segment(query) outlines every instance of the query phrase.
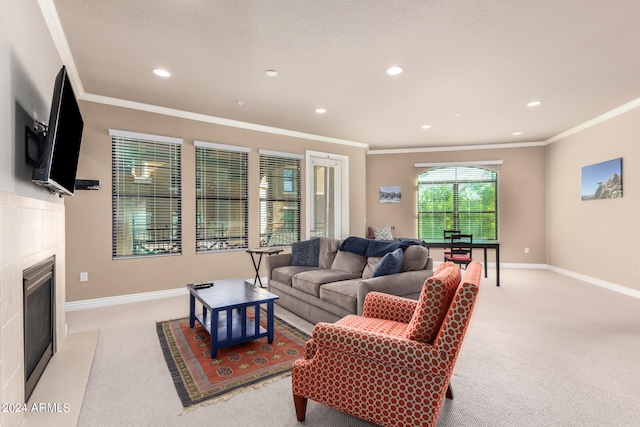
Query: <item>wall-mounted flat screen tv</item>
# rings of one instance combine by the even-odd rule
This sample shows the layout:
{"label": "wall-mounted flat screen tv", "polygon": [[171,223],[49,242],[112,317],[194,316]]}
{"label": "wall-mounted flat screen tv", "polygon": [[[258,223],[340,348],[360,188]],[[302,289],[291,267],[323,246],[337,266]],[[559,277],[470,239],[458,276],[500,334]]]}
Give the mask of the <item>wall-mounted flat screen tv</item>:
{"label": "wall-mounted flat screen tv", "polygon": [[68,77],[66,69],[64,65],[56,77],[48,126],[44,138],[44,146],[42,150],[42,156],[33,172],[32,181],[37,184],[47,187],[53,192],[66,195],[73,195],[75,188],[75,182],[84,123],[78,106],[76,98]]}

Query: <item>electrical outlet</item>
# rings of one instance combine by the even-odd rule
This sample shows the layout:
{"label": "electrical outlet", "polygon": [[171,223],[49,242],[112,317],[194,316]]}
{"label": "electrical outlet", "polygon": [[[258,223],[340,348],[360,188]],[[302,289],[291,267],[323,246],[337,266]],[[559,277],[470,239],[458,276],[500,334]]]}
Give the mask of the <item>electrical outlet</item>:
{"label": "electrical outlet", "polygon": [[81,272],[80,275],[80,281],[83,282],[87,282],[88,280],[88,273],[86,272]]}
{"label": "electrical outlet", "polygon": [[530,248],[526,247],[525,246],[524,251],[527,255],[529,253],[529,249]]}

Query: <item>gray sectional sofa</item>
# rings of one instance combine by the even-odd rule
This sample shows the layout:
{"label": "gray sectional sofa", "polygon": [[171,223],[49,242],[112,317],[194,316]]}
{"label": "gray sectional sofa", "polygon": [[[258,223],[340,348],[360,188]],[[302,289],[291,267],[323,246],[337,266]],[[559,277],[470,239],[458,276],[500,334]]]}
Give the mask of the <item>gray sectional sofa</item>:
{"label": "gray sectional sofa", "polygon": [[[367,239],[349,237],[343,241],[336,239],[320,238],[315,241],[316,251],[302,251],[292,244],[292,252],[269,256],[266,261],[269,291],[279,296],[276,303],[312,323],[325,322],[334,322],[349,314],[362,314],[364,299],[369,292],[376,291],[414,299],[418,298],[425,280],[433,274],[433,262],[429,255],[429,249],[415,242],[395,249],[384,255],[379,251],[373,256],[345,244],[351,242],[367,244]],[[390,274],[382,269],[390,266],[396,273]],[[308,246],[310,240],[298,244]],[[398,246],[388,242],[391,249]],[[402,256],[398,265],[398,255]]]}

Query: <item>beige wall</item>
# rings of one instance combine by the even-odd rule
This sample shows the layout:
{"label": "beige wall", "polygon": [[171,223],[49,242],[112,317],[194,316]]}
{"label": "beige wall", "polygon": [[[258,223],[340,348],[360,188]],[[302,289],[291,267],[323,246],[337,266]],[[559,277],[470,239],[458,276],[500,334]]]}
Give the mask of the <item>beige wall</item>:
{"label": "beige wall", "polygon": [[[416,195],[417,175],[414,163],[451,162],[463,162],[487,160],[503,160],[499,173],[499,237],[501,244],[501,263],[519,263],[542,264],[546,263],[546,252],[545,233],[546,228],[545,209],[545,146],[535,147],[475,150],[391,154],[368,154],[367,159],[367,226],[391,225],[396,227],[396,235],[402,237],[417,237],[417,200]],[[379,199],[379,187],[385,185],[401,185],[402,196],[400,204],[380,204]],[[441,250],[433,249],[433,260],[442,260]],[[489,251],[489,262],[494,262],[493,251]],[[526,246],[530,249],[528,255],[523,251]]]}
{"label": "beige wall", "polygon": [[[640,108],[628,112],[601,123],[547,146],[547,179],[546,188],[548,209],[547,214],[547,263],[553,266],[640,291],[640,263],[636,249],[640,232],[640,223],[637,216],[640,211]],[[623,197],[619,199],[581,201],[581,175],[582,167],[621,157],[623,161]]]}
{"label": "beige wall", "polygon": [[[302,154],[306,149],[349,156],[350,204],[350,234],[362,235],[365,215],[365,177],[366,157],[365,148],[341,145],[223,126],[89,102],[81,102],[81,108],[86,122],[79,162],[78,178],[99,179],[103,188],[99,191],[77,191],[74,197],[66,199],[67,241],[67,301],[74,301],[180,288],[190,282],[234,277],[253,278],[254,272],[250,257],[244,250],[218,253],[195,254],[195,150],[193,141],[197,140],[249,147],[249,180],[250,184],[249,203],[249,247],[259,247],[259,204],[258,181],[259,161],[258,148]],[[182,167],[183,196],[182,203],[183,255],[146,258],[111,260],[111,140],[108,132],[109,128],[143,133],[183,138]],[[302,221],[304,238],[306,217],[304,213],[305,185],[303,160],[302,165]],[[79,272],[88,272],[89,282],[79,282]],[[265,275],[264,266],[261,273]]]}

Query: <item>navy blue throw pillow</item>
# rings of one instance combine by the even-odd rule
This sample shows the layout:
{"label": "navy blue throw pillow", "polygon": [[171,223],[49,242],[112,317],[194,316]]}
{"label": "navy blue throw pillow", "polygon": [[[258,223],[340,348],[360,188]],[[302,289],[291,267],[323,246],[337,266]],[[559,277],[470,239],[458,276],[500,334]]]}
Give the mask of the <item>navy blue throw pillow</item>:
{"label": "navy blue throw pillow", "polygon": [[291,266],[302,266],[319,267],[319,260],[320,238],[314,238],[314,239],[293,243],[291,246],[292,250],[291,255]]}
{"label": "navy blue throw pillow", "polygon": [[379,262],[376,266],[372,274],[372,277],[376,277],[400,273],[402,269],[403,265],[403,251],[400,247],[392,252],[387,253]]}

